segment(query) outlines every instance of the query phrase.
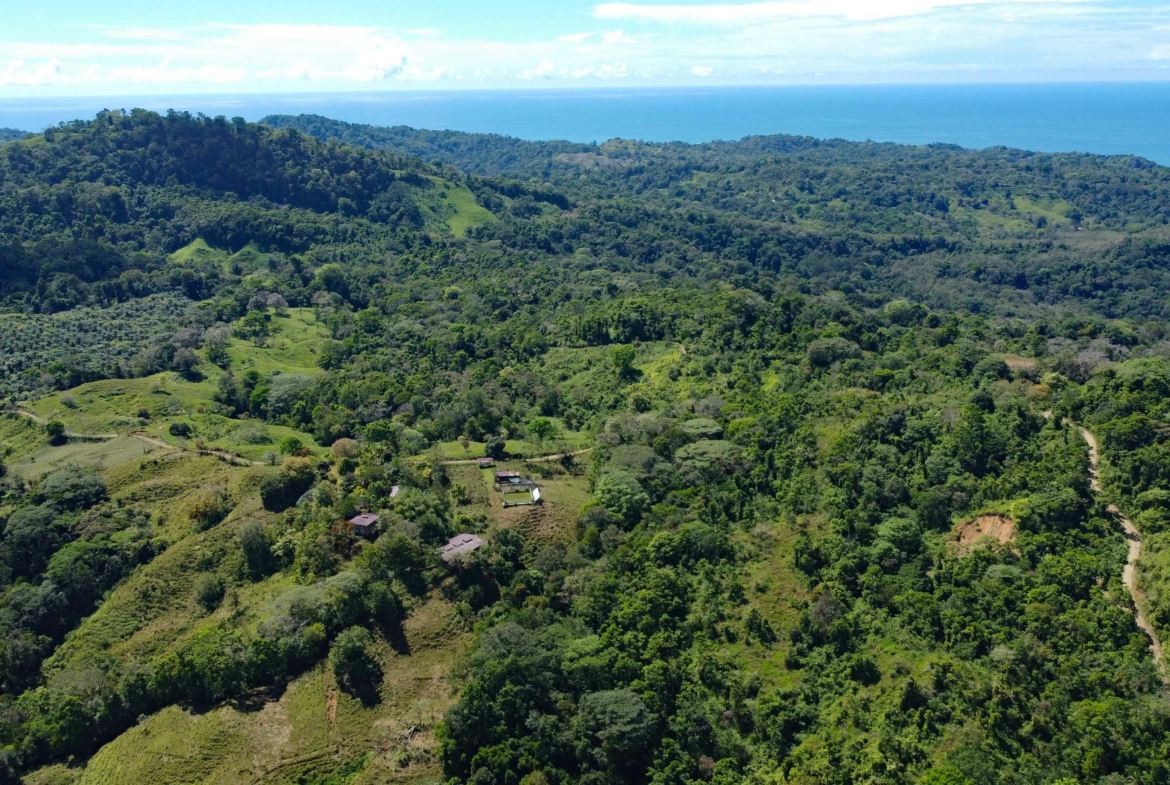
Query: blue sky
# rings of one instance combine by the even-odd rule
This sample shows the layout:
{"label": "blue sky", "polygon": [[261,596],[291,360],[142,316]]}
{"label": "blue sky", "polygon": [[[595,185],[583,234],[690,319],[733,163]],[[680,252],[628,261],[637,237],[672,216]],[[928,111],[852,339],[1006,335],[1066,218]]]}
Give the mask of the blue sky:
{"label": "blue sky", "polygon": [[51,3],[7,0],[0,32],[0,96],[117,95],[225,92],[285,92],[609,85],[772,84],[1131,80],[1170,79],[1170,1],[1134,0],[766,0],[762,2],[582,2],[578,0],[305,1],[254,2],[215,0],[183,3],[61,0]]}

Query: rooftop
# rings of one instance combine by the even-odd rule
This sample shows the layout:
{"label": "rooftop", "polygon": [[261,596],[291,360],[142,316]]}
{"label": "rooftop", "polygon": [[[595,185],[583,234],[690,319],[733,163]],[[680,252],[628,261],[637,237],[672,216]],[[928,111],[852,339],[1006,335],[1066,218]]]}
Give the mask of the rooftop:
{"label": "rooftop", "polygon": [[348,521],[356,527],[363,528],[370,526],[378,522],[380,518],[377,514],[371,513],[363,513]]}
{"label": "rooftop", "polygon": [[469,533],[463,533],[451,538],[447,544],[442,548],[442,557],[444,561],[449,562],[460,556],[473,552],[484,545],[485,543],[481,538]]}

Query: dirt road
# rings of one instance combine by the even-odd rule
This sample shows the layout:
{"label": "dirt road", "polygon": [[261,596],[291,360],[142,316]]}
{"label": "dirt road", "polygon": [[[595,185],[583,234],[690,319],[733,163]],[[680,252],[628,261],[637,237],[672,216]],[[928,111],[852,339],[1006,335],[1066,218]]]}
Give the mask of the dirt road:
{"label": "dirt road", "polygon": [[[1170,684],[1170,677],[1167,673],[1163,650],[1154,628],[1142,611],[1142,597],[1136,581],[1136,565],[1143,552],[1143,544],[1140,532],[1134,524],[1114,505],[1109,505],[1106,510],[1121,523],[1128,547],[1128,559],[1123,571],[1123,581],[1134,600],[1137,624],[1151,640],[1151,649],[1165,680]],[[1090,476],[1092,488],[1097,493],[1103,492],[1099,474],[1100,465],[1098,443],[1093,434],[1085,428],[1078,426],[1078,430],[1088,445],[1090,456]]]}
{"label": "dirt road", "polygon": [[[145,443],[169,451],[179,453],[214,456],[237,465],[263,466],[268,464],[262,461],[252,460],[236,454],[222,450],[194,450],[177,447],[155,438],[139,432],[132,432],[128,435]],[[119,434],[81,434],[66,430],[65,437],[83,440],[113,440],[118,438]],[[11,412],[42,425],[46,424],[46,420],[32,412],[21,409],[10,409]]]}

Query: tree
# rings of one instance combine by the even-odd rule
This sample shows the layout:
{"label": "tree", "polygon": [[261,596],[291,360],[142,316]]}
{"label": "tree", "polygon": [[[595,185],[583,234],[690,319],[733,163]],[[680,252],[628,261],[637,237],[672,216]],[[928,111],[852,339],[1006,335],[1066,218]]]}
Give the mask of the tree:
{"label": "tree", "polygon": [[49,439],[50,443],[56,445],[64,443],[66,436],[66,427],[64,423],[58,420],[54,419],[47,422],[45,426],[45,431]]}
{"label": "tree", "polygon": [[253,577],[262,577],[271,571],[273,564],[273,557],[270,540],[266,531],[262,525],[255,521],[248,521],[240,527],[237,536],[247,569]]}
{"label": "tree", "polygon": [[176,352],[172,361],[171,369],[188,379],[198,379],[197,372],[200,361],[198,356],[191,348],[180,348]]}
{"label": "tree", "polygon": [[236,336],[245,340],[250,340],[257,346],[262,346],[272,333],[271,316],[263,311],[251,311],[242,318],[237,324],[234,331]]}
{"label": "tree", "polygon": [[347,298],[349,294],[349,285],[345,273],[339,265],[331,263],[324,265],[318,269],[314,277],[314,287],[337,295],[343,298]]}
{"label": "tree", "polygon": [[501,436],[493,434],[488,436],[485,441],[485,455],[497,460],[502,460],[506,455],[506,440]]}
{"label": "tree", "polygon": [[293,456],[285,460],[279,473],[265,477],[260,484],[260,496],[265,509],[274,512],[282,512],[291,507],[312,487],[315,477],[310,459]]}
{"label": "tree", "polygon": [[195,586],[196,598],[200,605],[209,613],[217,608],[224,597],[225,589],[223,582],[213,575],[203,575],[197,581]]}
{"label": "tree", "polygon": [[586,694],[581,698],[574,724],[575,735],[592,750],[591,758],[599,763],[603,769],[608,769],[630,781],[638,781],[652,754],[655,718],[637,694],[627,689],[619,689]]}
{"label": "tree", "polygon": [[107,494],[107,485],[100,475],[93,469],[71,465],[45,476],[37,490],[37,494],[42,498],[70,510],[81,510],[90,508],[106,498]]}
{"label": "tree", "polygon": [[558,430],[555,423],[550,419],[543,417],[533,419],[529,424],[527,428],[529,435],[535,437],[540,444],[553,438],[557,435]]}
{"label": "tree", "polygon": [[613,365],[621,378],[626,379],[632,378],[637,375],[633,365],[636,358],[636,349],[631,345],[619,345],[612,348],[611,353],[611,357]]}
{"label": "tree", "polygon": [[295,436],[289,436],[280,442],[280,453],[287,455],[294,455],[299,453],[304,447],[302,440]]}
{"label": "tree", "polygon": [[645,510],[650,507],[650,500],[640,482],[629,472],[622,470],[608,472],[598,480],[594,494],[600,504],[625,522],[629,528],[636,524]]}
{"label": "tree", "polygon": [[382,676],[382,669],[369,652],[373,642],[373,636],[365,627],[355,626],[342,631],[334,641],[329,653],[329,661],[341,686],[352,694],[362,697],[369,696],[380,684]]}
{"label": "tree", "polygon": [[51,555],[68,539],[68,529],[58,520],[54,511],[49,506],[25,507],[13,513],[7,523],[0,552],[14,575],[31,577],[43,572]]}
{"label": "tree", "polygon": [[921,781],[923,785],[974,785],[973,781],[956,768],[948,766],[944,767],[931,769],[924,777]]}

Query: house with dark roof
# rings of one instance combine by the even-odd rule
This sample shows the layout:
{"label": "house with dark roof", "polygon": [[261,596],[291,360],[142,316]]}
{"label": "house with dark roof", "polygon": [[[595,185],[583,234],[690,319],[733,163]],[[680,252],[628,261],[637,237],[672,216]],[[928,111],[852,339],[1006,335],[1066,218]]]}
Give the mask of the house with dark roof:
{"label": "house with dark roof", "polygon": [[373,532],[377,523],[378,523],[381,517],[376,514],[367,512],[360,514],[349,520],[349,523],[354,526],[355,532],[364,536]]}
{"label": "house with dark roof", "polygon": [[451,538],[441,551],[441,558],[449,564],[472,553],[486,544],[481,538],[469,533],[463,533]]}

